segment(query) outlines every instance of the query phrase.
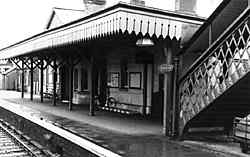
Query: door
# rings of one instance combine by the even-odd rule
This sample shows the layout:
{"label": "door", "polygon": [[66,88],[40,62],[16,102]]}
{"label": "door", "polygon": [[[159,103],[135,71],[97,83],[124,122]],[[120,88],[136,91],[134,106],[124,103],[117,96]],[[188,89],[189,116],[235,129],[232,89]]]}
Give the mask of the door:
{"label": "door", "polygon": [[153,118],[161,121],[162,123],[163,115],[163,111],[164,95],[164,74],[159,74],[158,76],[159,84],[159,88],[158,92],[153,93],[153,97],[152,112],[152,116]]}
{"label": "door", "polygon": [[60,69],[60,72],[61,76],[60,74],[61,79],[60,77],[61,83],[61,94],[62,100],[69,100],[69,75],[68,70],[66,66],[62,66]]}

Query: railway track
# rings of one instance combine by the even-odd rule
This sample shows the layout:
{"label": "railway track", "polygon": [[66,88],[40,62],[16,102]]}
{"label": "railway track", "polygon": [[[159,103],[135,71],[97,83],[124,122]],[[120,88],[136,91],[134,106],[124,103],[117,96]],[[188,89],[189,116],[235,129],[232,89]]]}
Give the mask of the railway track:
{"label": "railway track", "polygon": [[28,137],[24,135],[19,131],[18,131],[7,123],[2,120],[0,120],[0,157],[56,157],[48,151],[42,148],[39,144],[34,141],[33,141]]}

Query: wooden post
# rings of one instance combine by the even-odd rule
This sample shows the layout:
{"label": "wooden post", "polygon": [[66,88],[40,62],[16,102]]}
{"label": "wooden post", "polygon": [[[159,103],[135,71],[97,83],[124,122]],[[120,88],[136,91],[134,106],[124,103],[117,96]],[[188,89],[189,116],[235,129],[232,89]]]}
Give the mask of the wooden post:
{"label": "wooden post", "polygon": [[99,82],[100,86],[99,90],[100,96],[100,105],[103,106],[104,106],[106,102],[106,98],[108,93],[107,92],[107,77],[108,79],[107,72],[107,67],[106,60],[104,60],[102,65],[103,65],[101,70],[100,71],[100,76],[99,74],[100,80],[100,84]]}
{"label": "wooden post", "polygon": [[[171,116],[172,97],[172,71],[169,71],[164,73],[164,98],[163,115],[163,131],[164,135],[169,136],[170,134],[171,125],[170,121],[171,117],[170,114]],[[172,65],[172,50],[170,44],[171,46],[171,39],[170,42],[168,42],[164,43],[164,52],[166,59],[166,64],[168,65]]]}
{"label": "wooden post", "polygon": [[72,109],[72,105],[73,91],[73,62],[72,58],[69,58],[69,108],[70,112]]}
{"label": "wooden post", "polygon": [[43,102],[43,90],[44,76],[44,71],[43,73],[44,65],[44,61],[42,58],[40,61],[40,77],[41,75],[40,80],[40,101]]}
{"label": "wooden post", "polygon": [[56,59],[54,59],[53,64],[53,106],[56,106],[56,90],[57,76],[57,68]]}
{"label": "wooden post", "polygon": [[90,99],[89,114],[90,116],[94,116],[95,112],[94,114],[95,110],[94,98],[95,94],[95,85],[94,87],[95,79],[95,74],[94,63],[94,59],[93,57],[91,58],[90,73],[91,73],[90,78],[91,78],[89,82],[90,84],[89,88],[90,86],[89,92],[90,90]]}
{"label": "wooden post", "polygon": [[24,98],[24,77],[25,71],[24,66],[24,62],[22,59],[22,68],[21,81],[21,98]]}
{"label": "wooden post", "polygon": [[33,59],[31,56],[30,61],[31,59],[30,70],[30,79],[31,77],[30,81],[31,85],[30,86],[30,99],[32,102],[33,98],[33,90],[34,86],[33,81],[33,73],[34,69],[33,64]]}
{"label": "wooden post", "polygon": [[147,101],[147,78],[148,66],[146,62],[144,65],[143,80],[143,108],[142,113],[145,117],[146,113]]}

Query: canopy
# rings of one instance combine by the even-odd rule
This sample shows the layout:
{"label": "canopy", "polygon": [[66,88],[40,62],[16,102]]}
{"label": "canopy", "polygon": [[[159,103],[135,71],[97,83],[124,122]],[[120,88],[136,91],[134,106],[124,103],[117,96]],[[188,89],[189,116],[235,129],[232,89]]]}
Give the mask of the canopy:
{"label": "canopy", "polygon": [[101,37],[110,35],[115,34],[119,32],[124,33],[126,32],[130,34],[132,33],[146,35],[146,34],[151,38],[154,34],[157,38],[161,36],[164,38],[168,36],[172,38],[176,37],[177,40],[184,37],[185,33],[184,31],[191,31],[187,29],[187,25],[194,25],[198,28],[203,22],[205,20],[196,16],[187,15],[175,12],[165,11],[153,8],[137,6],[129,4],[124,3],[120,3],[113,6],[92,14],[75,21],[68,23],[64,25],[41,33],[36,35],[10,46],[0,50],[0,59],[12,58],[18,56],[48,48],[55,47],[62,45],[72,44],[72,43],[81,41],[83,42],[92,39],[96,39]]}

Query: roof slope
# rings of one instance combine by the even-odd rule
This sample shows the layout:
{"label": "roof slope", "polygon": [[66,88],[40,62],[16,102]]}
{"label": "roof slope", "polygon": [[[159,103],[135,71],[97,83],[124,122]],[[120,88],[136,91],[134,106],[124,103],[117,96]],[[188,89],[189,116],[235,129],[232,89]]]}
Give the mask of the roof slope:
{"label": "roof slope", "polygon": [[46,29],[50,29],[58,27],[70,22],[74,21],[78,19],[82,18],[88,14],[83,10],[68,9],[64,8],[60,8],[54,7],[48,22],[46,25]]}

